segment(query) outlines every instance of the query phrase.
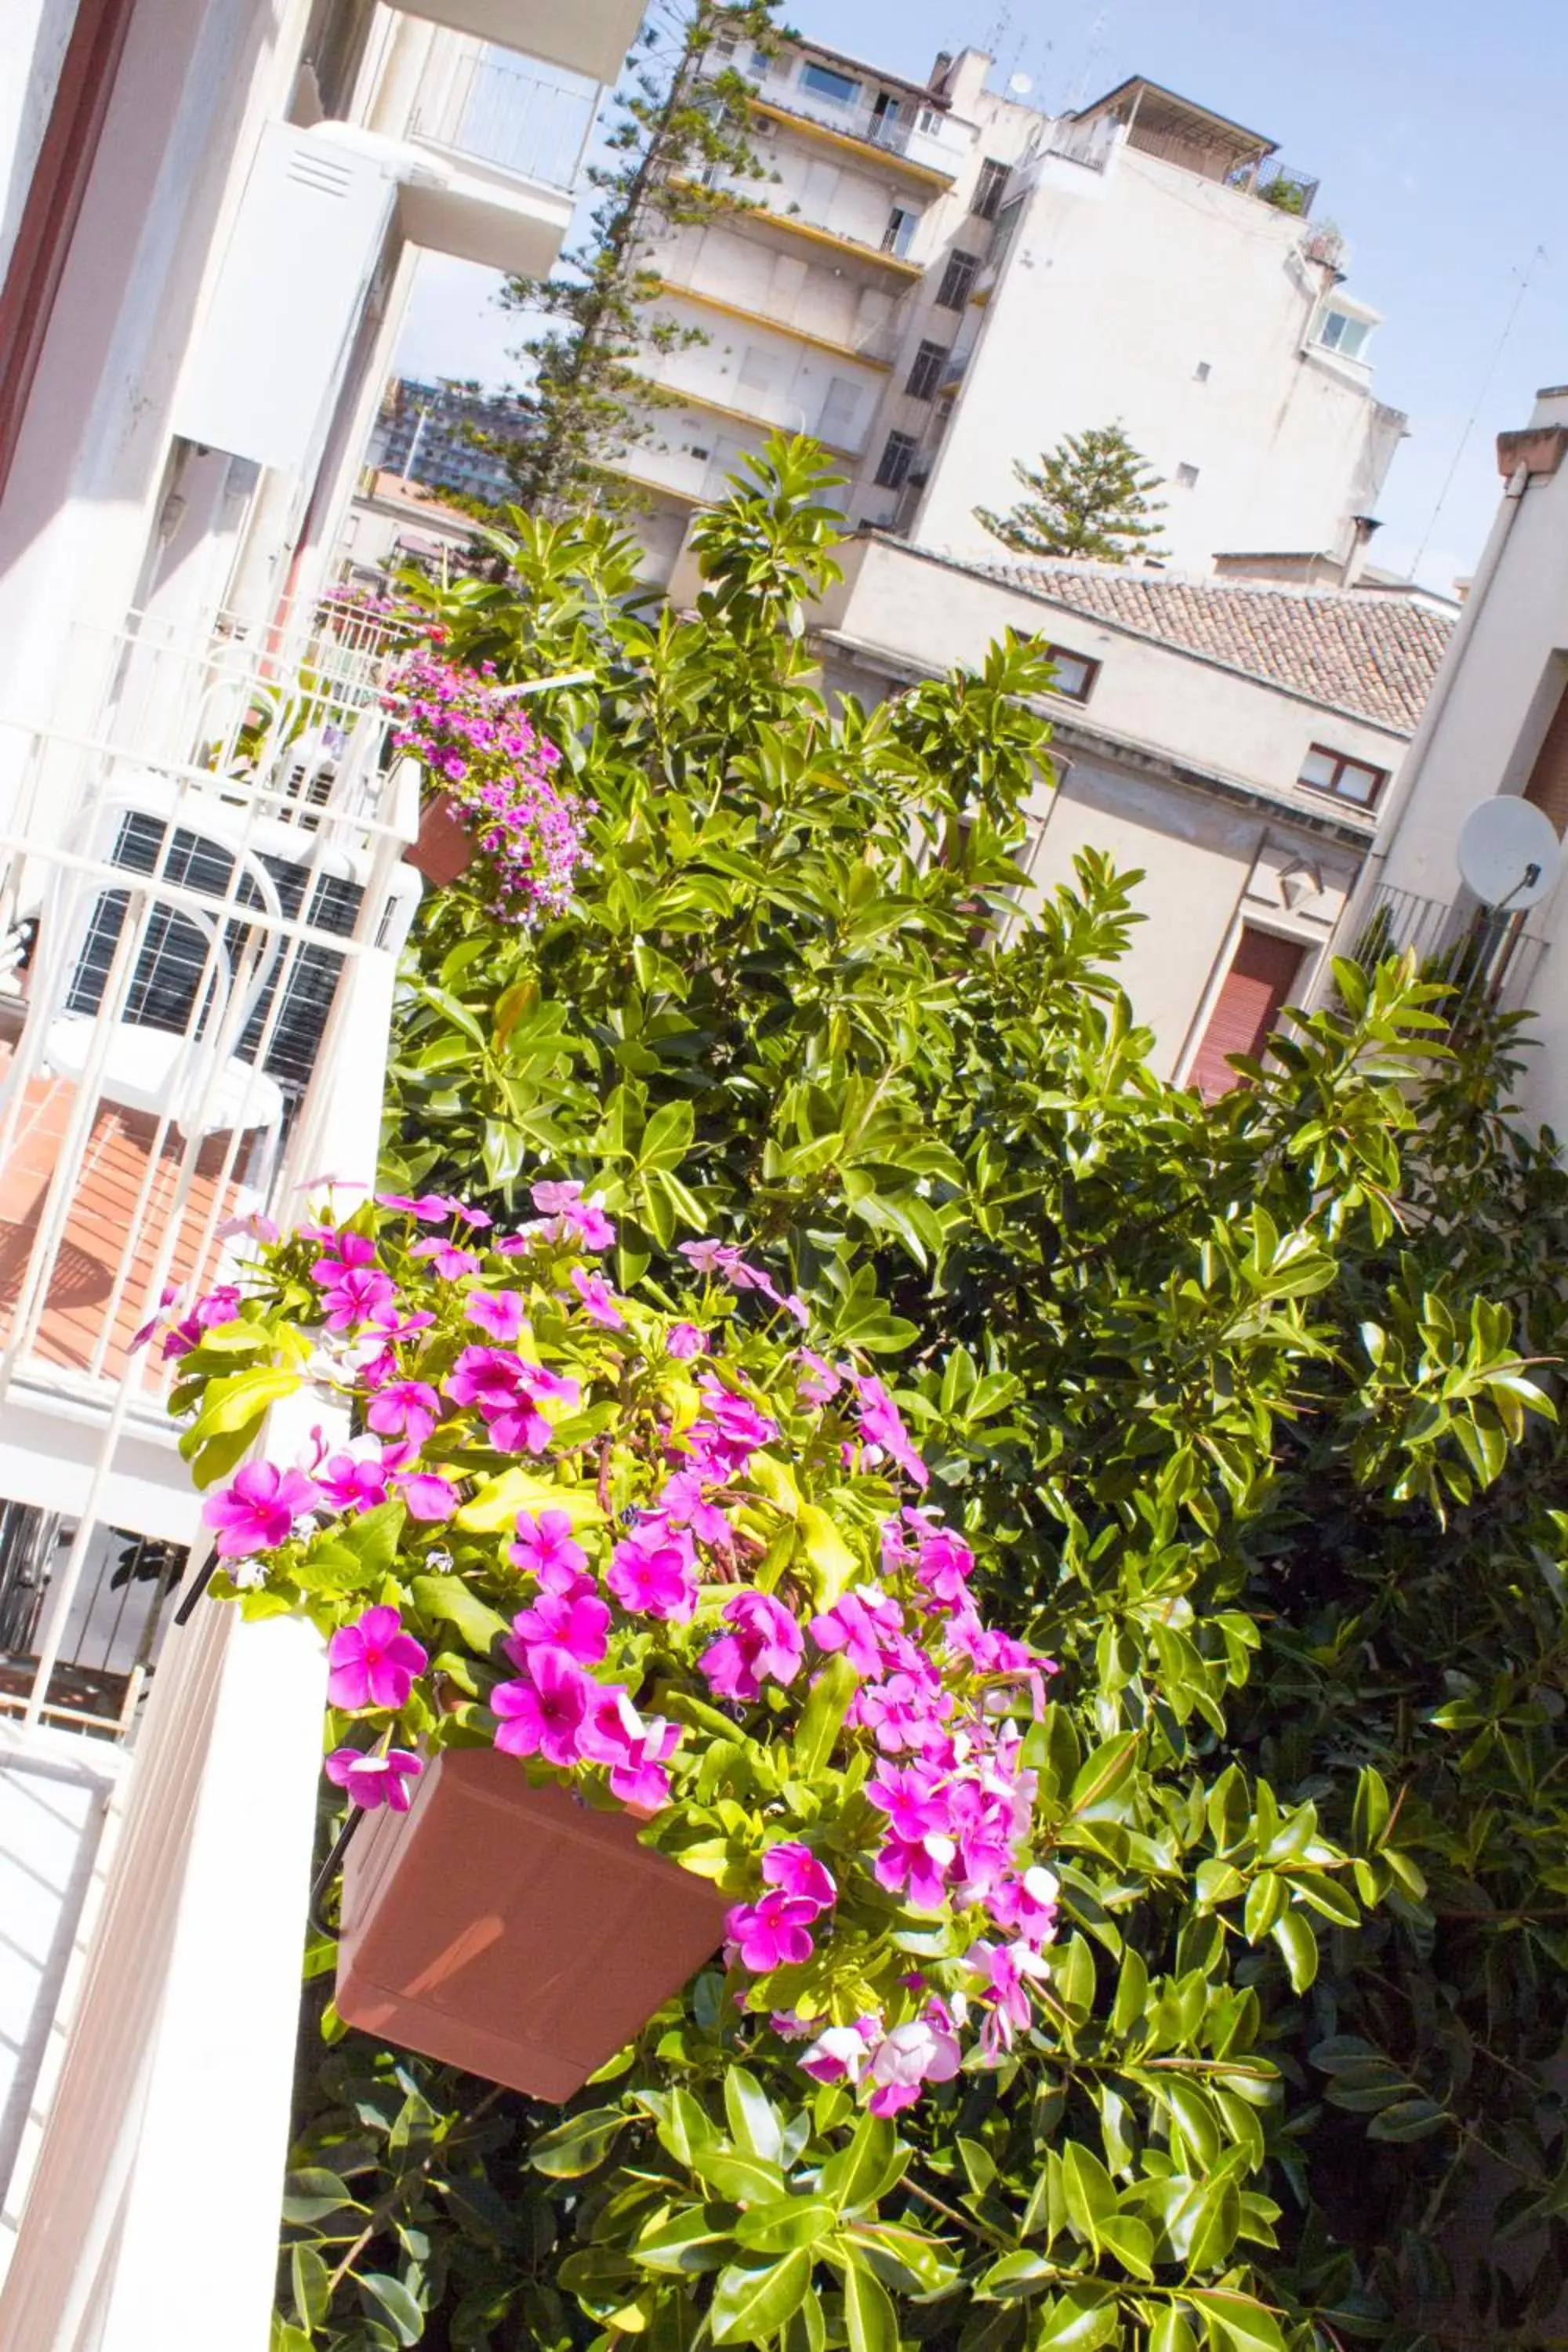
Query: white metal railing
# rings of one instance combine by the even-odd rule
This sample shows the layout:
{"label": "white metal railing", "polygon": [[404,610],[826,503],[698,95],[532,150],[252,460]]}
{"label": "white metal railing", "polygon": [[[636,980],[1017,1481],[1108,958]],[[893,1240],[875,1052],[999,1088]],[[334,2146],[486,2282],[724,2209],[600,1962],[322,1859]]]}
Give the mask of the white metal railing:
{"label": "white metal railing", "polygon": [[[82,1706],[82,1689],[51,1687],[56,1667],[87,1627],[81,1606],[113,1519],[117,1447],[134,1431],[168,1433],[165,1406],[176,1366],[134,1339],[176,1291],[172,1318],[231,1271],[246,1218],[275,1213],[300,1184],[317,1176],[354,1099],[361,1145],[374,1151],[394,968],[420,887],[402,854],[417,827],[417,777],[409,762],[385,767],[386,716],[374,700],[308,746],[277,714],[298,708],[283,694],[269,730],[220,739],[241,756],[224,769],[148,756],[149,706],[116,707],[121,741],[0,725],[0,743],[23,734],[21,796],[0,843],[0,936],[23,944],[0,1001],[0,1411],[21,1396],[93,1418],[100,1442],[79,1478],[79,1506],[64,1563],[52,1559],[47,1600],[0,1680],[0,1712],[114,1727],[135,1701]],[[31,1499],[0,1485],[0,1500]]]}
{"label": "white metal railing", "polygon": [[1441,901],[1384,884],[1377,888],[1347,951],[1364,962],[1412,950],[1429,973],[1447,980],[1458,992],[1452,1016],[1461,1020],[1469,1009],[1484,1006],[1500,1013],[1528,1010],[1536,1000],[1548,940],[1526,929],[1524,913],[1492,910],[1475,901]]}
{"label": "white metal railing", "polygon": [[410,122],[410,135],[456,156],[465,156],[524,181],[567,194],[574,192],[597,111],[601,89],[581,77],[518,63],[505,51],[483,49],[464,57],[441,88],[423,93]]}
{"label": "white metal railing", "polygon": [[765,104],[949,176],[955,175],[969,150],[969,130],[938,108],[910,100],[879,108],[876,101],[841,101],[802,82],[784,64],[783,71],[759,79],[756,94]]}

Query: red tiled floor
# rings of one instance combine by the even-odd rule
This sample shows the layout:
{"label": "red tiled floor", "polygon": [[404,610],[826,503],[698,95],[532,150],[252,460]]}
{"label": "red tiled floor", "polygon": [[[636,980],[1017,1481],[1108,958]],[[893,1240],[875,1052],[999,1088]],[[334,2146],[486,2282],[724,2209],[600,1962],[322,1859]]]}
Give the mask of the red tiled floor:
{"label": "red tiled floor", "polygon": [[[117,1380],[124,1367],[128,1344],[142,1318],[148,1282],[166,1237],[185,1148],[174,1133],[166,1134],[139,1219],[136,1207],[152,1162],[158,1122],[144,1115],[100,1102],[97,1109],[48,1283],[46,1303],[30,1354],[50,1363],[85,1370],[110,1319],[113,1332],[102,1368],[105,1379]],[[0,1345],[8,1341],[47,1196],[69,1119],[74,1089],[68,1081],[44,1077],[29,1085],[13,1144],[0,1171]],[[205,1237],[235,1207],[240,1188],[223,1173],[228,1138],[217,1134],[204,1143],[179,1220],[169,1280],[203,1287],[215,1273],[221,1244]],[[121,1264],[134,1223],[138,1231],[128,1267]],[[150,1350],[149,1381],[157,1378],[156,1350]],[[10,1052],[0,1046],[0,1074]]]}

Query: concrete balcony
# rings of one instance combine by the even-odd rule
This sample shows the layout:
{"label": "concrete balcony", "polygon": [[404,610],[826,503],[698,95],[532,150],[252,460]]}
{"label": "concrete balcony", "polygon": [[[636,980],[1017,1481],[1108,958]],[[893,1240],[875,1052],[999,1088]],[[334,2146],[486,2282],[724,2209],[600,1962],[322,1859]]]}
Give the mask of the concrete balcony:
{"label": "concrete balcony", "polygon": [[464,46],[422,93],[408,123],[407,144],[425,167],[404,179],[399,196],[400,225],[411,243],[511,274],[532,278],[550,274],[571,222],[579,173],[601,96],[598,84]]}
{"label": "concrete balcony", "polygon": [[766,197],[745,200],[737,188],[714,191],[724,206],[716,218],[721,226],[740,232],[763,249],[794,253],[814,265],[900,295],[922,278],[922,263],[909,257],[909,238],[876,241],[848,235],[826,218],[814,218],[797,207],[787,210]]}
{"label": "concrete balcony", "polygon": [[952,185],[963,167],[973,138],[970,130],[933,107],[922,107],[905,113],[879,113],[868,105],[842,106],[798,83],[770,77],[763,80],[752,103],[754,112],[782,128],[800,131],[816,142],[825,142],[853,152],[871,151],[879,161],[929,189],[944,189]]}
{"label": "concrete balcony", "polygon": [[643,16],[642,0],[576,0],[568,7],[559,0],[391,0],[405,13],[552,65],[603,85],[616,82]]}

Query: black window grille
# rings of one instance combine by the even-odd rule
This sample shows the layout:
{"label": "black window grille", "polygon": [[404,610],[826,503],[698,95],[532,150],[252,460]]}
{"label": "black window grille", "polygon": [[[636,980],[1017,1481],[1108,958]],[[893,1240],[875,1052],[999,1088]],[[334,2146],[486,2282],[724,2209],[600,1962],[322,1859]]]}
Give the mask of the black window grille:
{"label": "black window grille", "polygon": [[931,400],[940,387],[949,354],[946,347],[937,342],[922,340],[918,348],[905,388],[909,395],[921,400]]}
{"label": "black window grille", "polygon": [[948,259],[936,298],[937,305],[961,310],[968,301],[980,268],[979,256],[956,250]]}
{"label": "black window grille", "polygon": [[916,436],[895,431],[889,435],[874,479],[877,486],[895,489],[902,488],[919,445]]}
{"label": "black window grille", "polygon": [[1009,175],[1009,165],[995,159],[987,158],[983,161],[970,208],[972,215],[986,221],[994,221],[999,207],[1002,194]]}

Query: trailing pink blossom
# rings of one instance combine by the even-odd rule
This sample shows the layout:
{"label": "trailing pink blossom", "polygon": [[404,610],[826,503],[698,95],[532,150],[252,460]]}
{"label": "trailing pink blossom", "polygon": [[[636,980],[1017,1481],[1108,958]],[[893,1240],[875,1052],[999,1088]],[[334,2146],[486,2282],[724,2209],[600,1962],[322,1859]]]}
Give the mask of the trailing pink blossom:
{"label": "trailing pink blossom", "polygon": [[380,1603],[363,1612],[359,1618],[333,1633],[328,1645],[329,1677],[327,1700],[331,1706],[355,1712],[369,1707],[397,1712],[406,1704],[415,1677],[423,1672],[428,1661],[425,1646],[403,1629],[398,1610]]}
{"label": "trailing pink blossom", "polygon": [[352,1803],[367,1811],[384,1806],[401,1813],[408,1811],[412,1798],[408,1783],[421,1775],[425,1767],[417,1755],[398,1748],[370,1755],[347,1746],[337,1748],[325,1759],[325,1776],[347,1793]]}

